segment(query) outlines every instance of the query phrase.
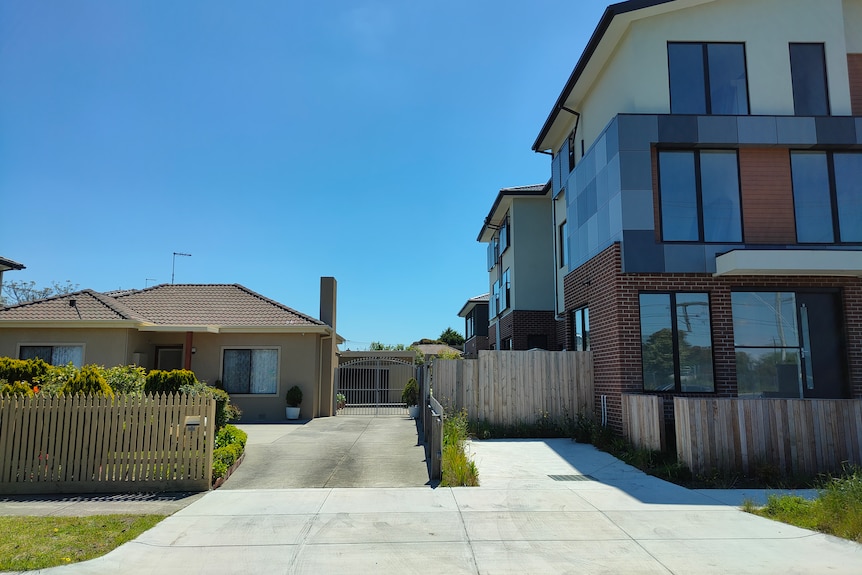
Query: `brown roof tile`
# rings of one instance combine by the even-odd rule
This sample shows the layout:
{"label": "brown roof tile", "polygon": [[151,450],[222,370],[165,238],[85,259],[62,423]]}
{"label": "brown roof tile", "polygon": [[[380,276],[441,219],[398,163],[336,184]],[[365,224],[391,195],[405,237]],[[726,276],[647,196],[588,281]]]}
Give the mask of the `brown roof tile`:
{"label": "brown roof tile", "polygon": [[164,325],[270,326],[301,325],[324,325],[319,321],[237,284],[164,284],[135,292],[119,295],[114,299],[136,311],[153,323]]}
{"label": "brown roof tile", "polygon": [[[304,325],[323,326],[323,322],[301,313],[237,284],[165,284],[141,290],[120,291],[107,294],[86,290],[0,309],[0,321],[63,320],[133,320],[162,325],[207,325],[243,327]],[[69,304],[73,299],[76,305]]]}
{"label": "brown roof tile", "polygon": [[143,321],[143,317],[138,313],[110,297],[89,289],[25,303],[0,309],[0,320],[86,320],[90,321],[113,320],[134,320]]}

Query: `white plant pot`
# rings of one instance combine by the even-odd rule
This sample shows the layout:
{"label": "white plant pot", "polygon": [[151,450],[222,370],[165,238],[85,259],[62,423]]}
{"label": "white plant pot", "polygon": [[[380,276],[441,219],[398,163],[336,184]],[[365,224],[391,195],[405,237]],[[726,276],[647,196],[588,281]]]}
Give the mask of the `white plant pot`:
{"label": "white plant pot", "polygon": [[300,407],[286,407],[286,418],[289,420],[294,420],[299,418],[300,411]]}
{"label": "white plant pot", "polygon": [[417,419],[418,418],[420,409],[418,405],[413,405],[408,407],[408,412],[409,416],[413,419]]}

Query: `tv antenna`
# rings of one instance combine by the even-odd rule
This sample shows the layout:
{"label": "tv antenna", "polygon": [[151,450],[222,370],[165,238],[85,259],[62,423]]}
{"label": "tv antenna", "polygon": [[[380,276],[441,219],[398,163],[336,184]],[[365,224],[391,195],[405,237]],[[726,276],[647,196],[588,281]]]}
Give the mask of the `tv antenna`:
{"label": "tv antenna", "polygon": [[174,284],[175,270],[175,261],[177,256],[191,257],[192,254],[179,252],[173,252],[172,266],[171,283],[172,284]]}

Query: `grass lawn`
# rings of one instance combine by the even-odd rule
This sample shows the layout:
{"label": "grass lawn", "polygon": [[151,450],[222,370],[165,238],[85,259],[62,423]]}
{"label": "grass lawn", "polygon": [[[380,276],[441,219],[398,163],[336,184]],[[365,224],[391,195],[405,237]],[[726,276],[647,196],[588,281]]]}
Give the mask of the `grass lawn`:
{"label": "grass lawn", "polygon": [[824,483],[819,496],[816,500],[809,501],[797,496],[770,496],[766,505],[760,509],[748,502],[743,508],[748,512],[804,528],[818,531],[862,543],[862,469],[851,469],[846,472],[844,476],[832,478]]}
{"label": "grass lawn", "polygon": [[133,539],[166,517],[162,515],[99,515],[82,517],[40,516],[0,516],[0,567],[0,571],[15,571],[47,568],[91,559],[105,554],[122,544]]}

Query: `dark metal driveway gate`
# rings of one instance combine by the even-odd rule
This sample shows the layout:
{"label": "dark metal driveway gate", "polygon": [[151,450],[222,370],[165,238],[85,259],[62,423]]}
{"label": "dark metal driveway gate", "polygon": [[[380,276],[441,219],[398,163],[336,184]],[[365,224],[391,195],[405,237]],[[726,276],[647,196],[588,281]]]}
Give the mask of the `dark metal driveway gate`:
{"label": "dark metal driveway gate", "polygon": [[346,401],[344,407],[338,410],[338,414],[353,415],[407,415],[407,408],[401,400],[402,392],[408,380],[416,375],[414,363],[397,359],[385,358],[361,358],[344,363],[336,369],[336,381],[337,393],[343,395]]}

